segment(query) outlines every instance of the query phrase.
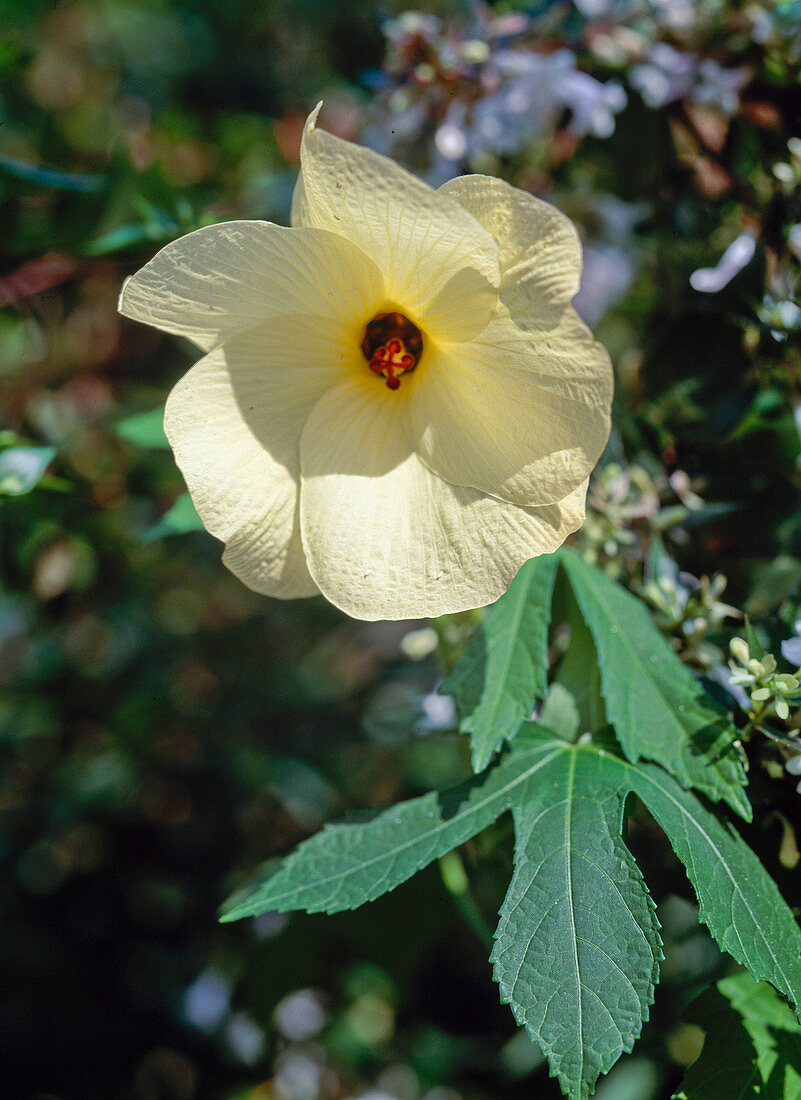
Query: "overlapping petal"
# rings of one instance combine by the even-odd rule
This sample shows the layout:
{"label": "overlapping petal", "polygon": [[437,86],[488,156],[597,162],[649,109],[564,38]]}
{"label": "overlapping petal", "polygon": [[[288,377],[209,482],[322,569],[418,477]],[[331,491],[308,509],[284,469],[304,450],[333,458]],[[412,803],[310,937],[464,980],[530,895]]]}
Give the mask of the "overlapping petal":
{"label": "overlapping petal", "polygon": [[[464,207],[441,191],[437,192],[384,156],[339,139],[315,126],[317,110],[307,120],[301,150],[301,177],[293,207],[293,222],[339,233],[374,259],[385,276],[389,297],[424,328],[447,322],[450,339],[468,339],[481,330],[494,313],[499,280],[498,249],[492,237]],[[457,312],[457,289],[463,308]]]}
{"label": "overlapping petal", "polygon": [[604,448],[609,434],[612,376],[608,355],[570,308],[562,313],[561,323],[543,333],[525,334],[505,314],[494,319],[481,335],[468,343],[431,346],[418,371],[407,410],[415,449],[435,473],[456,485],[478,489],[515,504],[538,507],[560,501],[586,480]]}
{"label": "overlapping petal", "polygon": [[324,229],[290,229],[259,221],[238,221],[203,227],[166,246],[123,286],[119,309],[126,316],[169,332],[187,337],[207,351],[228,337],[272,316],[290,313],[314,313],[346,320],[366,313],[385,297],[384,279],[375,263],[351,242]]}
{"label": "overlapping petal", "polygon": [[494,177],[471,175],[450,180],[439,189],[440,193],[456,201],[490,233],[498,246],[501,281],[500,296],[516,323],[545,328],[559,321],[563,311],[578,291],[581,271],[581,248],[576,230],[568,218],[553,206]]}
{"label": "overlapping petal", "polygon": [[318,591],[307,570],[298,527],[299,438],[313,404],[354,365],[348,332],[339,322],[317,316],[290,315],[273,318],[235,335],[202,359],[178,382],[168,398],[164,426],[197,509],[207,529],[227,544],[224,561],[247,585],[262,593],[286,598],[310,595]]}
{"label": "overlapping petal", "polygon": [[583,522],[586,484],[581,485],[562,502],[541,508],[522,508],[444,481],[423,463],[410,444],[404,406],[388,401],[375,402],[366,386],[350,380],[330,389],[312,410],[301,437],[301,531],[310,573],[329,600],[350,614],[367,620],[435,615],[490,603],[503,593],[522,564],[532,556],[556,549]]}

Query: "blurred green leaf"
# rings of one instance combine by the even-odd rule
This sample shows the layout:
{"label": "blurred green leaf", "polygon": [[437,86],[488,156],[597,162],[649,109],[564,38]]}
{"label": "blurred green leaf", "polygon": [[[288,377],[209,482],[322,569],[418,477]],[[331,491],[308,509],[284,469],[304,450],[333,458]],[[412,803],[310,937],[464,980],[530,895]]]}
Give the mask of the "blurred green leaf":
{"label": "blurred green leaf", "polygon": [[776,416],[786,407],[787,403],[786,395],[774,386],[757,391],[745,414],[736,426],[731,430],[726,438],[726,442],[731,442],[745,437],[755,432],[770,430],[774,425]]}
{"label": "blurred green leaf", "polygon": [[[567,601],[566,617],[570,633],[567,647],[557,667],[551,692],[557,687],[567,692],[577,710],[578,726],[576,733],[591,732],[600,729],[607,722],[601,690],[601,681],[596,648],[591,634],[584,622],[574,598],[566,585]],[[540,719],[544,725],[552,728],[544,709]]]}
{"label": "blurred green leaf", "polygon": [[8,449],[0,453],[0,495],[20,495],[30,492],[40,481],[44,475],[47,467],[56,455],[56,450],[52,447],[21,446]]}
{"label": "blurred green leaf", "polygon": [[18,61],[20,54],[20,44],[15,38],[9,37],[3,39],[0,43],[0,73],[4,73],[12,68]]}
{"label": "blurred green leaf", "polygon": [[166,225],[147,223],[132,223],[115,228],[84,244],[81,251],[87,256],[96,256],[105,255],[147,243],[156,245],[170,241],[180,232],[179,227],[173,223]]}
{"label": "blurred green leaf", "polygon": [[695,1000],[685,1014],[686,1019],[702,1028],[707,1034],[701,1055],[688,1070],[681,1088],[674,1095],[674,1100],[731,1100],[736,1097],[758,1096],[764,1100],[797,1100],[801,1095],[801,1027],[790,1008],[767,983],[754,981],[747,972],[722,980]]}
{"label": "blurred green leaf", "polygon": [[596,1095],[596,1100],[653,1100],[662,1093],[660,1087],[660,1075],[652,1058],[643,1056],[641,1057],[630,1057],[619,1064],[599,1086]]}
{"label": "blurred green leaf", "polygon": [[141,536],[143,542],[149,542],[172,535],[181,534],[204,529],[202,521],[198,515],[188,492],[184,492],[164,516]]}
{"label": "blurred green leaf", "polygon": [[[745,614],[757,618],[762,618],[776,611],[801,582],[801,561],[789,554],[780,554],[773,559],[760,564],[756,569],[753,586],[744,607]],[[754,656],[761,655],[754,649]]]}
{"label": "blurred green leaf", "polygon": [[[696,509],[683,509],[684,514],[680,521],[683,527],[689,529],[710,523],[728,516],[741,510],[743,505],[733,502],[724,502],[718,503],[710,502]],[[667,523],[660,521],[655,523],[655,528],[659,530],[675,525],[675,520],[671,518],[671,522]],[[662,515],[669,515],[671,509],[664,509]]]}
{"label": "blurred green leaf", "polygon": [[0,429],[0,448],[15,447],[13,446],[27,445],[27,441],[15,432],[9,429]]}
{"label": "blurred green leaf", "polygon": [[161,407],[153,410],[128,417],[115,423],[113,429],[116,435],[137,446],[148,448],[156,448],[169,449],[169,443],[163,428],[164,409]]}
{"label": "blurred green leaf", "polygon": [[535,702],[544,697],[547,688],[548,644],[551,599],[558,560],[555,555],[543,555],[528,562],[522,567],[508,590],[490,610],[485,620],[472,639],[463,658],[439,689],[442,694],[451,694],[462,717],[461,730],[471,735],[473,769],[480,772],[505,741],[513,737],[522,720],[529,717]]}
{"label": "blurred green leaf", "polygon": [[0,173],[46,188],[88,194],[94,194],[103,191],[107,184],[106,178],[99,175],[78,175],[27,162],[20,159],[0,154]]}
{"label": "blurred green leaf", "polygon": [[571,692],[561,683],[555,682],[551,687],[541,709],[539,720],[543,726],[559,734],[569,741],[573,741],[581,731],[582,721],[581,714],[576,700]]}

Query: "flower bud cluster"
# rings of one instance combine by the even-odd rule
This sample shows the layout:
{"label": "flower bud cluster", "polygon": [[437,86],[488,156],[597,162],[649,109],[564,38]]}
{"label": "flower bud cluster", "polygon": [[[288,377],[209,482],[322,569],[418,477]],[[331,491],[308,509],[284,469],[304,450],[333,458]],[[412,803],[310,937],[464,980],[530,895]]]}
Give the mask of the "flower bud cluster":
{"label": "flower bud cluster", "polygon": [[628,466],[611,461],[595,472],[590,485],[587,520],[578,537],[583,554],[587,560],[602,567],[609,575],[616,578],[636,572],[645,552],[642,530],[650,528],[660,511],[660,493],[654,480],[644,468],[635,464]]}
{"label": "flower bud cluster", "polygon": [[[704,508],[704,502],[697,492],[697,486],[684,471],[676,470],[669,477],[663,470],[653,473],[635,463],[609,462],[594,473],[589,490],[587,520],[577,540],[587,560],[600,566],[609,575],[615,578],[625,577],[630,585],[637,591],[644,563],[655,543],[660,543],[666,532],[677,543],[686,538],[681,526],[690,514]],[[667,557],[662,550],[660,556]]]}
{"label": "flower bud cluster", "polygon": [[721,649],[708,637],[726,618],[741,618],[741,612],[736,608],[719,600],[727,585],[727,578],[721,574],[698,578],[689,573],[676,571],[664,572],[658,578],[647,581],[640,594],[655,608],[655,622],[659,629],[669,636],[674,647],[686,663],[706,671],[711,670],[721,662],[723,655]]}
{"label": "flower bud cluster", "polygon": [[743,638],[737,637],[730,642],[730,651],[734,659],[729,662],[731,672],[730,683],[746,690],[751,702],[751,720],[756,721],[768,715],[772,710],[779,719],[786,722],[790,716],[790,702],[797,703],[801,692],[801,668],[794,675],[777,672],[777,662],[773,653],[767,653],[758,658],[752,656],[748,643]]}

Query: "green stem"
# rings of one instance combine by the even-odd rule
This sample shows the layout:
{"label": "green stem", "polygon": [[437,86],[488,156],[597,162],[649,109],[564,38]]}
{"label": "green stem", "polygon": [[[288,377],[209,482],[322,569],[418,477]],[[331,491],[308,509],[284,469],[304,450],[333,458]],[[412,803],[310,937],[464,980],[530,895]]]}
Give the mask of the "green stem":
{"label": "green stem", "polygon": [[442,881],[451,896],[458,911],[469,926],[484,943],[492,947],[494,939],[494,932],[482,914],[470,891],[469,880],[461,856],[457,850],[453,850],[440,858],[438,862]]}
{"label": "green stem", "polygon": [[756,730],[772,704],[773,700],[769,699],[764,701],[740,732],[740,736],[741,740],[745,741],[749,739],[752,733]]}

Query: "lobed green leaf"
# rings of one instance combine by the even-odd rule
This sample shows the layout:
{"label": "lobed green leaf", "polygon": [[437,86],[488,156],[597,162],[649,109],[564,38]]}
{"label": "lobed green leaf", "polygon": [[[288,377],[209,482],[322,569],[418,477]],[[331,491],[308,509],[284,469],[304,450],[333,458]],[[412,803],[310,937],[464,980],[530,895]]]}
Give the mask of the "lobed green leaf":
{"label": "lobed green leaf", "polygon": [[655,909],[636,864],[620,838],[624,799],[616,773],[597,768],[597,758],[562,743],[562,751],[551,756],[539,773],[537,786],[527,801],[513,806],[516,834],[515,872],[502,909],[492,958],[502,998],[541,1047],[566,1093],[577,1100],[590,1096],[598,1076],[610,1068],[622,1052],[631,1049],[651,1005],[662,952]]}
{"label": "lobed green leaf", "polygon": [[535,702],[544,697],[547,689],[548,641],[551,601],[558,560],[554,554],[531,559],[521,568],[509,589],[491,608],[484,622],[472,639],[463,658],[441,687],[441,693],[452,695],[463,720],[460,729],[471,736],[473,770],[481,771],[506,740],[511,740],[522,721],[530,716]]}
{"label": "lobed green leaf", "polygon": [[748,821],[752,812],[743,790],[746,779],[739,752],[735,746],[736,730],[708,702],[701,686],[657,631],[644,604],[580,557],[576,552],[563,549],[559,554],[578,605],[596,646],[606,712],[626,756],[632,763],[644,758],[660,763],[686,787],[694,787],[716,801],[722,799]]}
{"label": "lobed green leaf", "polygon": [[222,919],[229,921],[271,910],[289,911],[302,908],[310,912],[333,912],[353,908],[396,887],[420,869],[485,828],[514,803],[526,799],[536,784],[537,776],[556,750],[534,743],[527,752],[520,753],[459,786],[440,792],[435,791],[371,814],[368,819],[352,819],[329,825],[298,847],[277,869],[242,895],[231,898]]}
{"label": "lobed green leaf", "polygon": [[795,1005],[801,1003],[801,930],[775,884],[755,854],[733,827],[720,821],[690,792],[685,790],[660,768],[647,764],[633,767],[620,761],[620,767],[628,772],[631,788],[644,802],[668,837],[677,856],[685,866],[699,903],[701,920],[706,924],[720,947],[748,969],[755,979],[768,981]]}
{"label": "lobed green leaf", "polygon": [[524,722],[506,758],[464,784],[329,826],[297,848],[278,868],[230,900],[222,920],[232,920],[274,909],[337,912],[376,898],[493,822],[507,807],[513,810],[516,832],[516,867],[501,914],[492,958],[503,998],[545,1052],[553,1071],[572,1100],[584,1100],[623,1050],[630,1050],[649,1011],[661,953],[657,919],[643,880],[621,837],[623,806],[629,791],[640,796],[668,836],[695,889],[702,918],[722,948],[793,1002],[801,1001],[801,932],[774,883],[743,839],[658,765],[625,761],[610,742],[581,740],[572,744],[540,725]]}
{"label": "lobed green leaf", "polygon": [[631,790],[641,797],[670,839],[695,888],[702,918],[721,946],[759,978],[769,981],[792,1002],[801,999],[801,933],[774,883],[740,836],[706,809],[698,798],[655,764],[627,762],[598,742],[569,743],[540,726],[523,722],[511,753],[498,765],[451,790],[431,793],[363,818],[330,825],[299,847],[278,869],[230,902],[224,921],[278,909],[336,912],[377,897],[482,829],[511,806],[516,827],[516,865],[499,924],[492,958],[502,997],[541,1046],[564,1089],[575,1100],[588,1098],[596,1081],[635,1040],[652,1002],[661,949],[655,912],[639,872],[620,835],[625,797]]}
{"label": "lobed green leaf", "polygon": [[732,826],[719,820],[692,791],[688,791],[660,767],[647,763],[630,764],[599,743],[586,741],[572,746],[532,723],[523,724],[514,747],[527,750],[536,742],[544,748],[584,754],[594,763],[583,765],[580,774],[590,790],[614,787],[624,796],[631,791],[641,798],[667,836],[675,852],[684,865],[699,902],[700,916],[722,949],[747,968],[755,979],[768,981],[793,1004],[801,1004],[801,930],[778,889],[756,855]]}
{"label": "lobed green leaf", "polygon": [[673,1100],[743,1100],[747,1097],[758,1096],[765,1100],[797,1100],[801,1095],[801,1027],[790,1008],[766,982],[757,983],[746,972],[722,980],[695,1000],[685,1014],[687,1020],[700,1026],[706,1033],[704,1047],[697,1061],[688,1069],[681,1087]]}

